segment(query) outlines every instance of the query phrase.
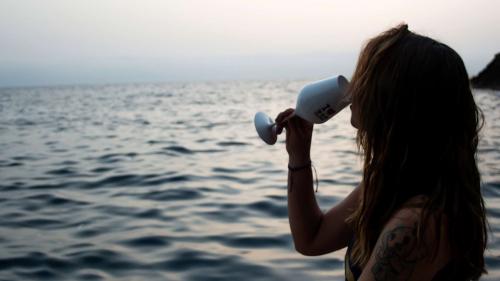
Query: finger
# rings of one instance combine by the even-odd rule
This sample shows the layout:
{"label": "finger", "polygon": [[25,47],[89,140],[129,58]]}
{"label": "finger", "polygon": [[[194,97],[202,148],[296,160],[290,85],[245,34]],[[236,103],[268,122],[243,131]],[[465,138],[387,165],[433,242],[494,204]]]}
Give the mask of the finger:
{"label": "finger", "polygon": [[276,132],[278,135],[282,133],[283,129],[285,129],[285,127],[288,131],[288,123],[285,121],[280,122],[282,123],[276,123]]}
{"label": "finger", "polygon": [[284,127],[286,128],[286,139],[287,143],[290,138],[290,134],[291,134],[290,130],[288,126]]}
{"label": "finger", "polygon": [[276,131],[277,135],[280,135],[281,134],[283,130],[283,126],[279,125],[277,125]]}
{"label": "finger", "polygon": [[294,116],[295,118],[294,112],[294,110],[292,113],[287,116],[284,117],[281,121],[276,123],[277,125],[277,134],[280,134],[282,132],[284,125],[285,127]]}
{"label": "finger", "polygon": [[282,120],[288,116],[295,111],[294,110],[293,108],[289,108],[284,111],[278,114],[278,115],[275,120],[276,123],[282,123]]}
{"label": "finger", "polygon": [[284,119],[290,115],[294,112],[293,109],[287,109],[287,110],[279,114],[275,120],[276,124],[282,124]]}
{"label": "finger", "polygon": [[[287,116],[284,117],[281,121],[276,123],[277,129],[277,134],[280,134],[285,126],[286,127],[287,127],[287,130],[292,129],[292,130],[296,130],[297,128],[297,124],[294,123],[298,120],[293,120],[292,119],[297,116],[295,116],[293,111],[292,113]],[[292,128],[290,128],[287,126],[292,126]],[[293,121],[289,122],[291,120]],[[292,123],[294,124],[289,124]]]}
{"label": "finger", "polygon": [[295,114],[291,114],[286,116],[285,116],[281,123],[286,123],[293,118],[297,116]]}

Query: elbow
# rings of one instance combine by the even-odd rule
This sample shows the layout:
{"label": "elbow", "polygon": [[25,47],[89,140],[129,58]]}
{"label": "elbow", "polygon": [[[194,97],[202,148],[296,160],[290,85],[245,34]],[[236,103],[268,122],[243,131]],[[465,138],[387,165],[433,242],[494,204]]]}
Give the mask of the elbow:
{"label": "elbow", "polygon": [[320,228],[323,221],[323,215],[321,215],[315,232],[311,234],[309,239],[298,239],[298,237],[294,236],[293,235],[295,249],[297,252],[305,256],[317,256],[322,255],[326,253],[325,250],[316,243],[316,238],[319,228]]}
{"label": "elbow", "polygon": [[297,248],[296,246],[295,250],[299,253],[304,256],[316,256],[312,254],[312,252],[307,250],[303,248]]}
{"label": "elbow", "polygon": [[[325,254],[326,252],[317,242],[317,237],[323,221],[323,214],[321,214],[318,223],[313,232],[309,232],[309,235],[305,235],[301,236],[295,235],[293,236],[295,249],[297,252],[305,256],[317,256]],[[310,237],[307,239],[303,238],[305,237]]]}
{"label": "elbow", "polygon": [[322,254],[322,253],[318,251],[313,249],[312,247],[308,247],[303,245],[299,245],[295,244],[295,250],[299,253],[305,256],[318,256]]}

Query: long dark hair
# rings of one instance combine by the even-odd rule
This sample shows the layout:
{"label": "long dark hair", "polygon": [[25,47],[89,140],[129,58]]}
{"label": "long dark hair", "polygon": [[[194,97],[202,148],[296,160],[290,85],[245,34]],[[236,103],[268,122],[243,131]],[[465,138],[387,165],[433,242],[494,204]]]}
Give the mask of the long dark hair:
{"label": "long dark hair", "polygon": [[421,219],[418,229],[421,238],[427,223],[434,220],[438,244],[441,230],[440,225],[446,217],[448,228],[448,240],[451,250],[451,260],[455,267],[455,274],[465,280],[478,279],[485,270],[484,253],[487,242],[487,232],[484,203],[480,189],[480,176],[475,159],[478,142],[478,133],[482,125],[482,113],[476,105],[471,91],[468,77],[463,61],[455,51],[446,45],[429,38],[409,31],[407,25],[399,25],[368,41],[360,55],[350,88],[358,116],[358,127],[357,142],[364,154],[364,165],[361,203],[349,219],[357,237],[352,254],[353,260],[363,265],[367,262],[383,226],[405,202],[418,195],[423,195],[426,199],[421,207]]}

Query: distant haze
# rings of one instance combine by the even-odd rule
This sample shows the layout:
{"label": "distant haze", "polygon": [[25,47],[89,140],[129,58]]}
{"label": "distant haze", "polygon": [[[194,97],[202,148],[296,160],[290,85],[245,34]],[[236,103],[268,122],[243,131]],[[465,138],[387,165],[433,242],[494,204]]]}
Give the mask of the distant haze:
{"label": "distant haze", "polygon": [[361,48],[366,40],[399,23],[406,22],[412,30],[439,40],[455,49],[463,58],[471,76],[477,74],[500,50],[500,1],[493,0],[463,1],[455,0],[435,1],[417,1],[395,0],[391,1],[277,0],[176,0],[43,0],[1,0],[0,8],[0,87],[69,84],[211,80],[320,78],[335,73],[351,75]]}

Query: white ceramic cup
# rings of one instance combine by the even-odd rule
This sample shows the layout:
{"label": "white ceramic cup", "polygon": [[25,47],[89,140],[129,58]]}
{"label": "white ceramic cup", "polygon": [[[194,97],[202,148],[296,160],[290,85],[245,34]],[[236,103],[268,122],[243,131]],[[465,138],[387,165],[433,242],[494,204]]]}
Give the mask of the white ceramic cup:
{"label": "white ceramic cup", "polygon": [[[349,83],[344,76],[340,75],[316,81],[305,86],[298,95],[297,102],[294,114],[312,123],[319,124],[323,123],[330,119],[344,108],[351,103],[351,97],[346,91]],[[276,129],[276,125],[273,120],[269,116],[262,112],[257,112],[254,118],[254,123],[258,134],[264,142],[271,145],[275,143],[277,139]]]}

